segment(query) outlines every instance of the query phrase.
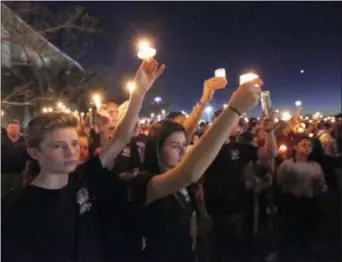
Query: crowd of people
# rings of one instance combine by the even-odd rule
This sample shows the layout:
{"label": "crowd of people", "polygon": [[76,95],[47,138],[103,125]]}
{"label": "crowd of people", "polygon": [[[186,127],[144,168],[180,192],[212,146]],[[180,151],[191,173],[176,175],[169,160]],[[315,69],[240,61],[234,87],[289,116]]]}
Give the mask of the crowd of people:
{"label": "crowd of people", "polygon": [[172,112],[160,121],[139,124],[139,115],[145,95],[165,69],[154,59],[145,59],[137,70],[135,78],[135,89],[129,100],[119,106],[114,100],[105,101],[96,111],[96,122],[84,122],[72,113],[58,112],[44,113],[32,119],[21,136],[20,123],[12,119],[2,131],[1,152],[2,234],[2,262],[33,261],[37,262],[98,261],[186,262],[263,261],[340,261],[341,189],[340,185],[342,141],[342,122],[340,118],[322,119],[307,119],[300,116],[300,110],[288,121],[276,121],[276,112],[246,121],[244,115],[258,104],[263,83],[259,77],[237,87],[224,109],[216,111],[211,122],[198,124],[204,109],[215,93],[226,87],[228,80],[224,77],[214,77],[205,81],[202,95],[188,117],[180,112]]}

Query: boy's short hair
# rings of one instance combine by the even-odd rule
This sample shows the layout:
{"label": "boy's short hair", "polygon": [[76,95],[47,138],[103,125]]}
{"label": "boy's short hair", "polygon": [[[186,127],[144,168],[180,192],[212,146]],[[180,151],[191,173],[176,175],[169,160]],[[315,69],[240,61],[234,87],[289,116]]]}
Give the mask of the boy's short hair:
{"label": "boy's short hair", "polygon": [[11,119],[8,123],[7,125],[13,124],[20,125],[20,124],[19,120],[15,119]]}
{"label": "boy's short hair", "polygon": [[75,128],[77,131],[78,124],[78,120],[73,114],[69,114],[64,112],[55,112],[51,113],[40,115],[32,119],[29,123],[26,129],[25,140],[27,147],[33,147],[38,148],[45,137],[46,133],[47,133],[59,128]]}

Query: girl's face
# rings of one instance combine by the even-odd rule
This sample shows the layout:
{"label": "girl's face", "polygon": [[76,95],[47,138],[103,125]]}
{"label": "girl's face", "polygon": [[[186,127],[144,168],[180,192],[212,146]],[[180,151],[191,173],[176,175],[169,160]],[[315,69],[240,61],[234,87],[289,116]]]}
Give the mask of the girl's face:
{"label": "girl's face", "polygon": [[312,146],[311,141],[307,140],[308,139],[304,139],[298,143],[296,147],[296,151],[303,154],[308,155],[312,152]]}
{"label": "girl's face", "polygon": [[178,131],[177,132],[173,132],[170,136],[168,136],[161,148],[160,152],[162,165],[165,169],[169,169],[173,168],[181,161],[185,154],[187,145],[186,142],[186,138],[184,132]]}

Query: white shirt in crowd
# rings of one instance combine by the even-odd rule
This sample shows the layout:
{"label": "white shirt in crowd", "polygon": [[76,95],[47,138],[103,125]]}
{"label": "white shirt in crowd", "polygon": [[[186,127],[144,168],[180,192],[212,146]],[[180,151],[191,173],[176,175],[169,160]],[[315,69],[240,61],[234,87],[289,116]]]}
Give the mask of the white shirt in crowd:
{"label": "white shirt in crowd", "polygon": [[319,164],[315,162],[311,161],[307,162],[294,162],[292,158],[284,161],[280,166],[278,172],[277,184],[282,189],[284,193],[291,193],[298,197],[312,197],[322,191],[326,191],[327,187],[323,172]]}

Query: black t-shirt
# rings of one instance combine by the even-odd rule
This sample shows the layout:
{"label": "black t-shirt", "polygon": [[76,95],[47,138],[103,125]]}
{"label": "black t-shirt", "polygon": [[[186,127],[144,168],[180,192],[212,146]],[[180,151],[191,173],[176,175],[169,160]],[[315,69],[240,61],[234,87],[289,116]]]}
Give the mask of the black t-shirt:
{"label": "black t-shirt", "polygon": [[26,150],[24,139],[21,137],[17,142],[13,142],[13,141],[9,139],[5,132],[1,136],[1,172],[4,173],[19,173],[23,171],[25,167],[26,161],[28,157]]}
{"label": "black t-shirt", "polygon": [[107,175],[101,177],[100,186],[96,188],[101,189],[97,191],[98,212],[98,216],[100,228],[102,261],[114,261],[127,262],[136,261],[141,257],[142,243],[142,233],[138,222],[140,218],[139,216],[141,208],[146,201],[147,195],[147,187],[150,180],[153,176],[149,174],[143,174],[137,175],[133,173],[128,173],[121,175],[108,171]]}
{"label": "black t-shirt", "polygon": [[5,209],[2,214],[2,261],[18,262],[21,261],[51,261],[61,262],[74,261],[98,261],[99,255],[99,247],[98,226],[96,218],[96,205],[94,193],[94,179],[104,171],[99,158],[95,157],[86,162],[84,165],[78,167],[74,172],[69,175],[69,182],[64,188],[54,190],[41,188],[30,185],[23,190],[18,199]]}
{"label": "black t-shirt", "polygon": [[144,251],[144,261],[155,262],[163,261],[164,262],[176,262],[180,261],[185,262],[194,261],[194,258],[192,250],[192,238],[190,232],[190,222],[191,216],[194,211],[194,204],[190,195],[190,191],[184,191],[173,194],[155,201],[142,210],[141,217],[141,225],[144,236],[146,240],[146,247]]}
{"label": "black t-shirt", "polygon": [[204,175],[204,189],[205,199],[209,214],[213,216],[218,215],[225,215],[243,211],[246,206],[246,193],[243,175],[243,172],[245,168],[250,161],[257,161],[257,154],[258,148],[248,144],[236,142],[231,142],[228,144],[223,145],[219,153]]}
{"label": "black t-shirt", "polygon": [[[116,231],[111,231],[112,256],[122,261],[121,257],[128,256],[131,248],[129,236],[125,234],[124,228],[129,226],[129,216],[134,209],[141,206],[146,200],[146,191],[150,176],[134,177],[124,182],[116,176],[110,176],[110,172],[104,169],[98,157],[93,157],[69,175],[69,182],[67,186],[58,190],[51,190],[30,186],[24,189],[18,199],[3,211],[2,216],[2,261],[18,262],[22,261],[49,262],[88,261],[105,261],[105,245],[107,239],[103,233],[103,219],[107,216],[115,220]],[[104,185],[110,181],[117,189],[110,199],[102,198],[107,196]],[[115,215],[108,216],[111,211],[115,211]]]}

